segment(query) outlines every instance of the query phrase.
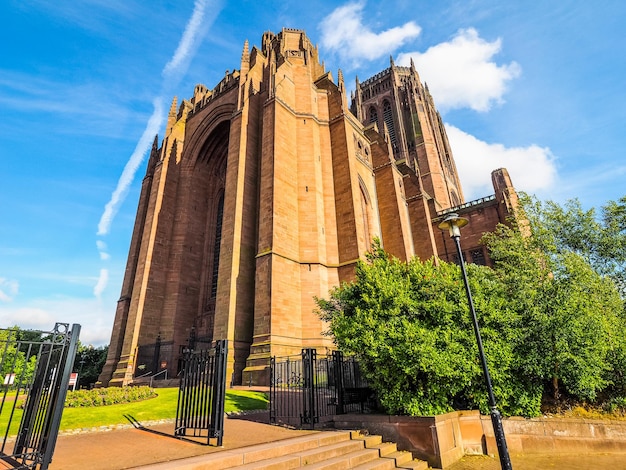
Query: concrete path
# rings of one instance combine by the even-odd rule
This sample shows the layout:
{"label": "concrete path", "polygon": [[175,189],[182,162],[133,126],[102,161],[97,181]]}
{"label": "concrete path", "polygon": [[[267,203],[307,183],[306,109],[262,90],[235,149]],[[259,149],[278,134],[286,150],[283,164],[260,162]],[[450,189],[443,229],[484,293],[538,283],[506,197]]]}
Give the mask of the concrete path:
{"label": "concrete path", "polygon": [[217,447],[213,438],[210,446],[199,444],[206,443],[206,439],[182,440],[173,437],[174,431],[174,423],[147,426],[147,430],[133,428],[59,436],[50,470],[116,470],[127,469],[155,463],[171,461],[200,455],[286,439],[310,433],[314,431],[295,430],[242,419],[230,419],[226,418],[223,447]]}
{"label": "concrete path", "polygon": [[[250,416],[246,419],[226,418],[223,447],[217,447],[213,439],[210,446],[202,445],[198,442],[206,443],[206,439],[182,440],[173,437],[174,423],[149,426],[144,430],[133,428],[59,436],[52,464],[50,470],[113,470],[130,469],[147,465],[193,457],[201,455],[292,438],[315,432],[289,429],[253,421],[257,420],[267,422],[266,418]],[[511,454],[514,470],[533,470],[556,469],[579,470],[597,469],[626,470],[626,454],[610,454]],[[486,456],[464,457],[460,462],[451,466],[448,470],[500,470],[499,460]]]}

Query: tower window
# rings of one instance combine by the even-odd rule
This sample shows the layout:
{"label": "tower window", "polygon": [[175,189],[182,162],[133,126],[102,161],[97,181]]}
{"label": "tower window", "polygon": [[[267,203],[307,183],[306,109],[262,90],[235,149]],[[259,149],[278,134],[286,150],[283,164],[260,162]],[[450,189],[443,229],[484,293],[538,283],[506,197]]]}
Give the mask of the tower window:
{"label": "tower window", "polygon": [[371,107],[369,111],[369,122],[378,124],[378,119],[377,110],[373,107]]}
{"label": "tower window", "polygon": [[383,110],[383,117],[384,121],[387,126],[390,136],[391,140],[394,145],[394,149],[397,142],[394,124],[392,111],[390,103],[385,100]]}
{"label": "tower window", "polygon": [[479,248],[470,251],[471,256],[472,260],[472,263],[479,265],[486,265],[486,261],[483,249]]}
{"label": "tower window", "polygon": [[224,194],[223,191],[218,202],[217,213],[215,235],[212,276],[211,280],[210,299],[215,299],[217,292],[217,286],[219,266],[220,251],[221,245],[224,204]]}

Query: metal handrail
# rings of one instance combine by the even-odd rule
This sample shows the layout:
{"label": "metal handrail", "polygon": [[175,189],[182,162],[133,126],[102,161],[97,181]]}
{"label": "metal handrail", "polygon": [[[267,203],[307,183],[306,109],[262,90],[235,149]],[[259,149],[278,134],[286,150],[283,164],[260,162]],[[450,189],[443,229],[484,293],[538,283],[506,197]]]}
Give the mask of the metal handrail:
{"label": "metal handrail", "polygon": [[152,375],[152,371],[148,371],[148,372],[143,374],[139,376],[135,376],[134,378],[136,379],[145,377],[150,375],[151,373]]}
{"label": "metal handrail", "polygon": [[150,386],[152,389],[153,380],[160,375],[163,374],[165,375],[165,380],[167,380],[167,369],[165,369],[157,373],[152,376],[151,375]]}

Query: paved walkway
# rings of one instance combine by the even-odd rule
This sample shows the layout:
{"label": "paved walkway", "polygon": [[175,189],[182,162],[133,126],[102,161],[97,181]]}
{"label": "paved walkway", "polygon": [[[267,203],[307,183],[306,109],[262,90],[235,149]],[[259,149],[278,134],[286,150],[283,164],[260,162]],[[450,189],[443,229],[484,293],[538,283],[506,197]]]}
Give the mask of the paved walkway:
{"label": "paved walkway", "polygon": [[[205,454],[297,437],[314,431],[294,430],[253,421],[255,419],[267,423],[266,412],[264,417],[226,418],[223,447],[217,447],[213,438],[210,447],[199,443],[206,443],[206,439],[182,440],[173,437],[174,427],[173,423],[150,426],[143,430],[133,428],[59,436],[52,464],[50,470],[113,470],[130,469],[147,465],[198,456]],[[533,470],[556,469],[579,470],[599,469],[626,470],[626,454],[512,454],[511,457],[514,470]],[[500,470],[499,460],[486,456],[474,456],[464,458],[447,470]]]}
{"label": "paved walkway", "polygon": [[50,470],[115,470],[128,469],[154,463],[171,461],[215,452],[296,437],[313,431],[294,430],[242,419],[226,418],[225,425],[223,447],[216,447],[216,440],[212,438],[210,447],[199,443],[206,443],[206,439],[181,440],[174,437],[174,423],[147,426],[145,430],[132,428],[98,432],[59,436]]}

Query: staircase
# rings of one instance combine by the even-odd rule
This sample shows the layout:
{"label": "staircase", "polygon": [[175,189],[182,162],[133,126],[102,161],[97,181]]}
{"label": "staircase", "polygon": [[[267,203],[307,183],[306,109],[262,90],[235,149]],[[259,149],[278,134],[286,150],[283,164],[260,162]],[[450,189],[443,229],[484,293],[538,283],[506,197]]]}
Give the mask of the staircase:
{"label": "staircase", "polygon": [[152,378],[151,376],[144,377],[134,378],[130,385],[131,386],[149,386],[153,388],[166,388],[179,387],[180,379],[178,378],[163,379],[163,378],[157,380]]}
{"label": "staircase", "polygon": [[[304,467],[308,470],[329,470],[352,469],[358,470],[395,469],[413,469],[420,470],[429,468],[427,462],[413,459],[410,452],[398,451],[395,443],[383,443],[381,436],[368,436],[355,431],[327,431],[271,443],[230,450],[192,458],[177,462],[168,462],[164,468],[182,470],[200,470],[209,469],[214,470],[231,469],[280,470],[295,469]],[[142,468],[156,470],[161,468],[160,464]]]}

